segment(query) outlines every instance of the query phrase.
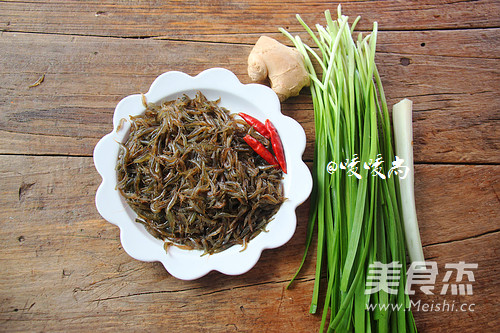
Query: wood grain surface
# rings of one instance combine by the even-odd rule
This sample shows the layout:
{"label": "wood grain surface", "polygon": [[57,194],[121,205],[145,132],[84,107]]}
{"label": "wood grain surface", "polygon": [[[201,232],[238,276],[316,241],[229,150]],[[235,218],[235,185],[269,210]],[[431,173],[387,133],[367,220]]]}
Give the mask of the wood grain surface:
{"label": "wood grain surface", "polygon": [[[293,288],[285,289],[303,257],[309,201],[298,208],[298,228],[292,240],[281,248],[265,251],[254,269],[240,276],[226,276],[216,272],[194,281],[179,281],[168,274],[160,263],[138,262],[127,255],[121,247],[118,228],[102,219],[94,206],[95,191],[102,180],[93,165],[92,152],[97,140],[110,131],[115,104],[126,95],[147,91],[154,78],[165,71],[178,70],[194,75],[210,67],[224,67],[234,72],[242,82],[247,83],[246,60],[253,44],[262,33],[288,43],[278,32],[279,26],[305,37],[294,16],[299,12],[308,23],[323,23],[323,10],[336,10],[336,4],[326,1],[30,1],[0,1],[0,238],[0,332],[130,331],[195,332],[315,332],[319,329],[320,316],[308,314],[314,276],[314,255],[313,251]],[[415,195],[425,258],[437,262],[441,273],[435,290],[441,289],[445,263],[478,263],[472,295],[444,295],[448,303],[474,305],[466,311],[413,311],[420,332],[493,332],[498,330],[500,255],[500,61],[500,1],[429,1],[341,1],[344,14],[363,17],[358,28],[367,31],[376,20],[380,27],[376,59],[390,106],[406,96],[414,101]],[[308,141],[304,159],[310,164],[313,158],[314,126],[310,94],[306,91],[282,104],[283,113],[299,121],[306,131]],[[443,296],[418,294],[411,298],[422,303],[443,303]],[[28,87],[44,75],[43,83],[35,87]]]}

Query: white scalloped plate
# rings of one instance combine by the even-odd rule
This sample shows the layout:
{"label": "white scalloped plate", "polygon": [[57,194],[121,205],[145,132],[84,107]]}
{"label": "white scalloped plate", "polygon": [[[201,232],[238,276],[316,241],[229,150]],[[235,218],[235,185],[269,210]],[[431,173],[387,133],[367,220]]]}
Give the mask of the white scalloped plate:
{"label": "white scalloped plate", "polygon": [[164,73],[155,80],[145,95],[148,102],[158,103],[165,100],[172,100],[186,94],[192,98],[199,89],[210,100],[221,99],[220,105],[227,108],[232,112],[245,112],[261,120],[270,119],[277,129],[282,139],[287,162],[288,174],[283,177],[284,194],[287,199],[267,227],[267,232],[262,232],[250,242],[243,252],[241,246],[234,246],[217,254],[201,256],[202,252],[197,250],[184,250],[173,246],[166,252],[163,247],[163,242],[150,235],[143,226],[135,221],[136,215],[123,199],[116,189],[117,177],[115,169],[119,150],[119,142],[125,142],[130,126],[129,122],[122,123],[122,128],[117,130],[121,119],[140,114],[145,111],[140,94],[132,95],[121,100],[116,107],[113,119],[113,131],[102,138],[94,148],[94,164],[103,180],[96,193],[96,206],[103,218],[119,227],[121,242],[125,251],[135,259],[148,262],[160,261],[171,275],[184,280],[192,280],[203,276],[213,270],[230,275],[244,274],[255,265],[264,249],[280,247],[290,240],[296,230],[296,218],[295,209],[308,198],[312,189],[312,178],[309,170],[302,158],[306,143],[306,138],[303,128],[294,120],[281,114],[279,101],[275,93],[267,86],[256,84],[242,84],[232,72],[221,68],[211,68],[194,77],[176,71]]}

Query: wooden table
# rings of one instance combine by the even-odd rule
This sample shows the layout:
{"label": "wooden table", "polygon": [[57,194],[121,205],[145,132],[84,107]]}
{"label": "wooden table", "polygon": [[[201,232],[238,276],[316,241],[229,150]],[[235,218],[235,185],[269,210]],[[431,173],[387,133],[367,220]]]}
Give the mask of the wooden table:
{"label": "wooden table", "polygon": [[[93,165],[92,150],[99,139],[111,130],[111,119],[117,101],[130,94],[146,91],[156,76],[172,69],[194,75],[209,67],[224,67],[236,73],[242,82],[249,83],[245,63],[251,48],[261,34],[289,43],[277,30],[282,26],[293,32],[303,32],[293,15],[299,12],[309,24],[322,23],[324,9],[335,11],[337,5],[327,1],[139,1],[0,1],[0,317],[0,331],[67,331],[258,332],[316,332],[319,327],[320,316],[308,314],[314,276],[314,253],[310,253],[306,266],[291,290],[285,288],[302,259],[309,202],[298,208],[298,228],[292,240],[281,248],[265,251],[257,265],[245,275],[233,277],[214,272],[194,281],[179,281],[168,274],[161,264],[140,262],[129,257],[121,247],[118,229],[101,218],[94,205],[94,195],[101,180]],[[498,332],[500,253],[499,55],[500,51],[500,2],[492,0],[466,1],[429,0],[425,1],[345,1],[342,12],[352,17],[363,16],[358,29],[369,30],[374,20],[380,23],[377,60],[390,107],[404,97],[412,98],[416,169],[416,201],[426,260],[437,261],[440,272],[433,297],[417,292],[414,302],[467,304],[464,311],[413,310],[421,332]],[[447,263],[478,263],[474,272],[473,295],[439,295]],[[302,123],[309,142],[303,159],[312,162],[314,130],[311,99],[308,90],[282,104],[282,112]],[[44,74],[44,80],[39,86],[28,87]]]}

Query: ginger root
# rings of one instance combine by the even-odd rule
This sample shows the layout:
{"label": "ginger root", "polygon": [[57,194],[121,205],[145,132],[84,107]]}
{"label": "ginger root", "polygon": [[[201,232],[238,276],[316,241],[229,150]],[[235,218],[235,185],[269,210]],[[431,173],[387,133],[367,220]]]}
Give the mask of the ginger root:
{"label": "ginger root", "polygon": [[269,37],[265,36],[261,36],[253,48],[248,58],[248,74],[251,80],[255,82],[262,82],[268,77],[273,91],[278,95],[280,101],[283,101],[289,97],[297,96],[302,88],[309,85],[309,77],[305,67],[302,55],[296,49],[288,47]]}

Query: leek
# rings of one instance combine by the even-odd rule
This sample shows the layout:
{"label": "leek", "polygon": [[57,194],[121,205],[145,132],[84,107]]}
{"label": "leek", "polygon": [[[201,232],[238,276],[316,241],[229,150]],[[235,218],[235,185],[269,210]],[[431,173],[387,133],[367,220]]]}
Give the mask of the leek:
{"label": "leek", "polygon": [[[389,178],[391,162],[395,159],[389,114],[380,78],[375,61],[375,51],[377,36],[377,22],[368,36],[360,34],[354,39],[353,32],[359,16],[350,27],[347,16],[342,15],[339,5],[337,20],[332,19],[329,11],[325,12],[326,26],[315,25],[315,32],[297,15],[298,20],[315,43],[314,48],[305,44],[299,36],[293,36],[284,29],[279,30],[290,39],[303,56],[305,65],[310,76],[316,135],[315,142],[313,172],[314,184],[307,235],[306,249],[299,271],[305,261],[307,252],[312,243],[314,230],[317,230],[317,259],[314,285],[310,313],[316,313],[319,305],[320,288],[326,288],[320,331],[327,326],[329,331],[344,332],[348,331],[363,332],[415,332],[416,328],[410,307],[409,297],[405,294],[406,276],[406,250],[398,178],[393,172]],[[391,291],[382,280],[379,290],[367,292],[367,281],[371,279],[370,270],[376,262],[385,264],[394,263],[402,266],[395,278],[400,282]],[[327,277],[325,286],[319,286],[325,271]],[[376,305],[376,309],[370,310],[370,305]]]}

